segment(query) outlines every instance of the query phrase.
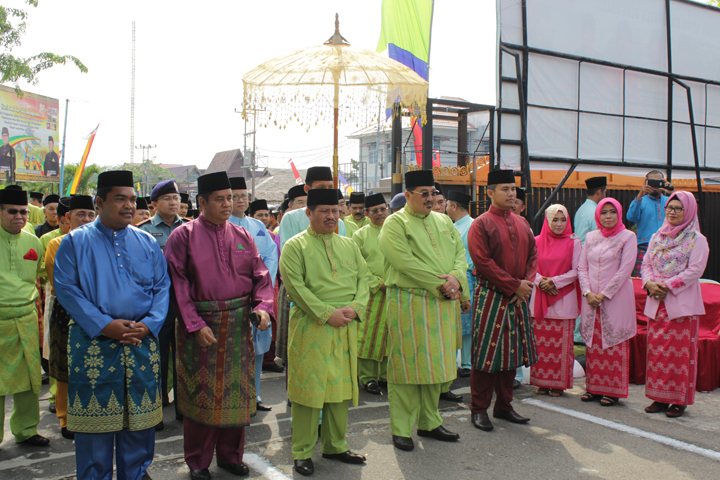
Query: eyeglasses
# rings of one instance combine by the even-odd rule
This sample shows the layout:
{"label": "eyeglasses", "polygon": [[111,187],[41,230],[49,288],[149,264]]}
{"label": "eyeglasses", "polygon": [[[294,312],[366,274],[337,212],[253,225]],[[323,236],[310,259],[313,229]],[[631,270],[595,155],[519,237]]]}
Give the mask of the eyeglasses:
{"label": "eyeglasses", "polygon": [[6,211],[11,215],[17,215],[18,213],[22,216],[26,216],[30,213],[28,209],[24,209],[20,210],[13,208],[9,209],[1,208]]}
{"label": "eyeglasses", "polygon": [[250,197],[246,194],[244,195],[234,195],[232,196],[233,200],[246,200]]}
{"label": "eyeglasses", "polygon": [[684,211],[684,207],[680,206],[678,207],[666,206],[665,209],[666,212],[671,213],[681,213]]}
{"label": "eyeglasses", "polygon": [[428,191],[420,193],[419,192],[411,191],[411,193],[419,195],[423,198],[427,198],[431,196],[437,196],[441,194],[439,191],[436,190],[431,192]]}
{"label": "eyeglasses", "polygon": [[370,210],[368,212],[373,215],[374,215],[387,212],[387,208],[385,207],[381,207],[381,208]]}

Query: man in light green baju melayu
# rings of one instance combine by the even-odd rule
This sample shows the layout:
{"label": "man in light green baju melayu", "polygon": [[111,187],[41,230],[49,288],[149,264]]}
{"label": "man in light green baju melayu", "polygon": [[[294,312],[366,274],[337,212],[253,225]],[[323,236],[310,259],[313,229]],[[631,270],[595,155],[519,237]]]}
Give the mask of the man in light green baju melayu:
{"label": "man in light green baju melayu", "polygon": [[312,454],[318,435],[317,425],[322,411],[322,457],[359,465],[365,462],[364,456],[351,452],[345,439],[349,401],[358,402],[357,368],[357,321],[363,321],[369,294],[367,265],[354,241],[334,233],[339,220],[338,190],[313,189],[308,192],[307,215],[309,226],[305,231],[292,237],[284,246],[280,261],[280,272],[293,305],[290,311],[288,342],[288,395],[292,403],[292,450],[295,471],[307,476],[314,472]]}
{"label": "man in light green baju melayu", "polygon": [[365,194],[361,192],[354,192],[350,194],[349,205],[348,207],[350,214],[345,217],[343,221],[344,221],[347,231],[347,236],[352,237],[356,231],[371,223],[370,219],[365,215]]}
{"label": "man in light green baju melayu", "polygon": [[387,287],[387,317],[389,337],[388,387],[393,445],[402,450],[412,450],[414,446],[411,436],[416,420],[419,436],[430,437],[443,441],[456,441],[460,436],[445,429],[437,407],[443,386],[456,378],[456,351],[461,344],[459,307],[465,312],[470,310],[470,294],[466,274],[468,266],[459,233],[448,216],[431,211],[436,192],[432,170],[420,170],[405,173],[407,204],[404,209],[392,215],[385,221],[379,237],[379,245],[384,257],[385,283]]}

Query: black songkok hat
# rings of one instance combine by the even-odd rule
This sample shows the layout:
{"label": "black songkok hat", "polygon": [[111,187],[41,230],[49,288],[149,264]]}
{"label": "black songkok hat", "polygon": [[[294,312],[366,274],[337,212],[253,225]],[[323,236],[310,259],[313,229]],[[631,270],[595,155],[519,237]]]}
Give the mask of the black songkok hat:
{"label": "black songkok hat", "polygon": [[44,197],[42,204],[45,206],[51,203],[58,203],[60,199],[59,195],[53,194]]}
{"label": "black songkok hat", "polygon": [[599,188],[607,188],[607,177],[600,176],[598,177],[588,178],[585,182],[588,190],[591,190]]}
{"label": "black songkok hat", "polygon": [[139,210],[149,210],[147,201],[146,201],[145,197],[137,197],[136,202],[136,209]]}
{"label": "black songkok hat", "polygon": [[2,130],[2,134],[9,134],[8,128],[7,127],[3,127]]}
{"label": "black songkok hat", "polygon": [[316,181],[333,181],[333,176],[330,167],[318,166],[314,166],[316,167],[311,167],[307,170],[305,180],[305,184],[310,184]]}
{"label": "black songkok hat", "polygon": [[433,184],[435,185],[435,189],[439,192],[439,194],[444,196],[444,193],[440,184],[436,182]]}
{"label": "black songkok hat", "polygon": [[30,192],[29,193],[29,197],[37,200],[42,201],[43,197],[43,194],[40,192],[36,192],[32,191]]}
{"label": "black songkok hat", "polygon": [[354,192],[350,194],[350,201],[349,199],[350,204],[363,204],[365,201],[366,196],[363,192],[357,193]]}
{"label": "black songkok hat", "polygon": [[456,190],[452,190],[448,192],[447,199],[455,202],[466,207],[468,206],[472,200],[471,196]]}
{"label": "black songkok hat", "polygon": [[54,139],[52,135],[51,134],[48,138],[48,142],[52,141],[54,144]]}
{"label": "black songkok hat", "polygon": [[366,196],[364,200],[365,208],[368,209],[375,206],[387,203],[382,193],[377,193],[377,194]]}
{"label": "black songkok hat", "polygon": [[488,173],[487,185],[508,184],[515,184],[515,178],[514,171],[509,169],[498,169],[500,170],[495,170]]}
{"label": "black songkok hat", "polygon": [[344,196],[342,191],[340,190],[342,189],[337,189],[338,194],[338,198],[339,202],[343,202],[344,205]]}
{"label": "black songkok hat", "polygon": [[285,199],[281,204],[278,210],[284,213],[289,207],[289,200],[287,199]]}
{"label": "black songkok hat", "polygon": [[70,198],[68,211],[71,211],[77,209],[94,210],[94,205],[93,200],[91,196],[83,195],[77,195]]}
{"label": "black songkok hat", "polygon": [[307,206],[324,205],[338,205],[338,199],[337,190],[333,189],[313,189],[308,192]]}
{"label": "black songkok hat", "polygon": [[168,179],[160,182],[154,186],[149,197],[151,201],[155,201],[161,196],[167,194],[179,194],[179,189],[177,183],[172,179]]}
{"label": "black songkok hat", "polygon": [[526,201],[526,192],[525,188],[520,187],[516,187],[516,199],[521,201],[524,202]]}
{"label": "black songkok hat", "polygon": [[222,171],[199,176],[197,180],[198,191],[198,195],[209,193],[221,190],[231,189],[230,181],[226,172]]}
{"label": "black songkok hat", "polygon": [[97,186],[98,189],[104,188],[121,187],[129,187],[134,188],[133,175],[131,171],[125,170],[116,170],[114,171],[109,171],[103,172],[98,175]]}
{"label": "black songkok hat", "polygon": [[258,200],[256,200],[250,203],[249,206],[250,214],[252,215],[256,212],[260,210],[269,210],[269,208],[266,200],[262,199]]}
{"label": "black songkok hat", "polygon": [[246,181],[244,177],[231,177],[229,178],[231,189],[236,190],[246,190],[247,186]]}
{"label": "black songkok hat", "polygon": [[[65,213],[69,212],[70,208],[69,209],[71,198],[73,197],[66,196],[65,197],[61,197],[58,203],[57,211],[57,215],[58,217],[62,217],[66,214]],[[92,202],[92,196],[91,198],[90,196],[91,200]],[[94,210],[94,205],[93,208]]]}
{"label": "black songkok hat", "polygon": [[187,201],[182,203],[187,203],[188,207],[188,217],[189,215],[191,210],[193,210],[193,204],[191,200],[189,198],[189,194],[187,200]]}
{"label": "black songkok hat", "polygon": [[434,178],[432,170],[417,170],[405,173],[405,180],[407,190],[419,187],[434,187],[435,185]]}
{"label": "black songkok hat", "polygon": [[297,185],[289,189],[288,194],[288,200],[294,200],[295,198],[308,195],[308,193],[306,193],[304,187],[306,186],[303,184],[299,185]]}
{"label": "black songkok hat", "polygon": [[28,199],[27,192],[23,190],[19,187],[15,188],[10,188],[16,186],[9,186],[4,189],[0,191],[0,204],[13,205],[28,205]]}
{"label": "black songkok hat", "polygon": [[192,211],[192,217],[193,219],[197,219],[199,217],[200,211],[197,209],[196,209]]}
{"label": "black songkok hat", "polygon": [[181,201],[181,203],[189,204],[189,194],[185,193],[180,193]]}

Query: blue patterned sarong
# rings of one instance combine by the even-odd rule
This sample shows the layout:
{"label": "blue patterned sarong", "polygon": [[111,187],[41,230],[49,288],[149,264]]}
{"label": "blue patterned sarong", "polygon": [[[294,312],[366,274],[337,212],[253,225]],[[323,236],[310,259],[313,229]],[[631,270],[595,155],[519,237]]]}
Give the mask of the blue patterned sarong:
{"label": "blue patterned sarong", "polygon": [[[474,315],[471,308],[471,311],[465,314],[461,314],[462,332],[462,336],[470,335],[472,334]],[[469,287],[469,291],[474,293],[475,289],[476,279],[472,274],[472,270],[467,270],[467,276]]]}
{"label": "blue patterned sarong", "polygon": [[162,402],[160,392],[160,359],[157,341],[152,335],[145,336],[139,346],[126,345],[103,335],[92,340],[80,326],[71,319],[69,328],[68,349],[68,430],[79,433],[106,433],[119,431],[126,428],[133,432],[155,427],[162,419]]}

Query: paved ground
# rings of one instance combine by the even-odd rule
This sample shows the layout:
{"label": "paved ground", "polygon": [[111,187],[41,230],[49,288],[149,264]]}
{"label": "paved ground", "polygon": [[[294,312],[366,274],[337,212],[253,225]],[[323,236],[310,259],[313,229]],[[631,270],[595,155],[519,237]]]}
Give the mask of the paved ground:
{"label": "paved ground", "polygon": [[[681,419],[671,420],[662,415],[647,415],[642,410],[649,402],[644,396],[644,387],[631,385],[630,398],[611,408],[579,402],[585,379],[578,379],[574,389],[561,398],[537,396],[533,387],[525,386],[516,391],[515,410],[532,418],[530,424],[522,426],[496,419],[494,431],[487,433],[475,429],[469,421],[469,388],[467,379],[458,379],[454,386],[456,392],[464,394],[466,402],[459,404],[440,402],[446,428],[460,434],[460,442],[451,444],[415,437],[416,450],[402,453],[392,447],[387,396],[377,397],[361,392],[361,406],[351,409],[347,436],[351,449],[368,455],[367,466],[353,466],[322,459],[319,444],[315,453],[315,479],[414,479],[548,479],[710,479],[720,477],[720,414],[720,390],[710,393],[698,393],[696,402]],[[251,467],[250,478],[282,479],[303,477],[293,472],[290,450],[290,415],[285,403],[284,375],[263,373],[262,392],[264,400],[274,408],[272,412],[258,414],[253,425],[247,429],[246,461]],[[10,435],[8,421],[12,403],[9,398],[6,405],[5,440],[0,446],[0,480],[49,479],[72,479],[74,471],[73,443],[61,437],[56,417],[47,411],[48,400],[41,401],[40,433],[53,439],[49,448],[34,449],[17,446]],[[149,472],[155,480],[188,479],[188,470],[183,461],[182,429],[171,406],[165,409],[165,430],[156,435],[156,458]],[[236,478],[213,465],[210,472],[216,480]],[[41,398],[48,398],[46,389]]]}

